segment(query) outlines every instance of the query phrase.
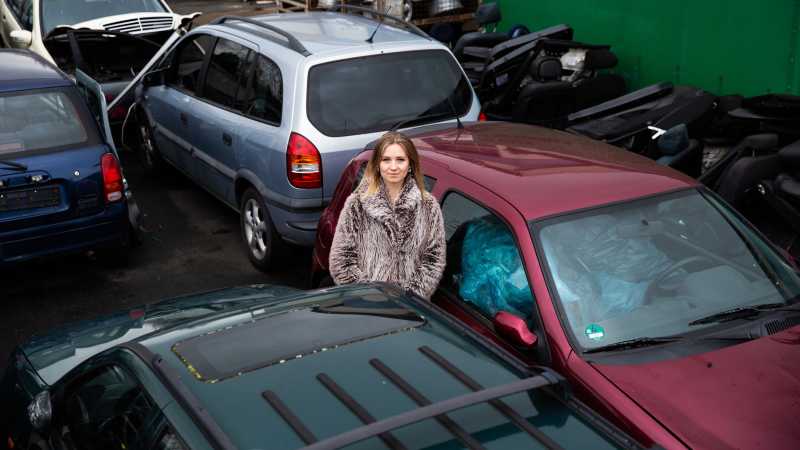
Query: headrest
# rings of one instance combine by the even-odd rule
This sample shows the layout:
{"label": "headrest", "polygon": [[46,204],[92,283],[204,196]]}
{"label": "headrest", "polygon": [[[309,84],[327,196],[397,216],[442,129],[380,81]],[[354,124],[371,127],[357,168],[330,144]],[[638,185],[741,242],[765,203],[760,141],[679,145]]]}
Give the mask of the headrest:
{"label": "headrest", "polygon": [[586,52],[584,63],[584,68],[587,70],[599,70],[612,68],[616,66],[618,62],[616,55],[610,49],[591,49]]}
{"label": "headrest", "polygon": [[562,67],[560,60],[554,57],[545,57],[541,58],[537,58],[530,63],[529,72],[532,77],[538,81],[550,81],[557,80],[561,77]]}
{"label": "headrest", "polygon": [[484,3],[479,6],[475,14],[475,19],[478,24],[482,26],[493,23],[499,23],[501,20],[501,14],[500,9],[497,3]]}

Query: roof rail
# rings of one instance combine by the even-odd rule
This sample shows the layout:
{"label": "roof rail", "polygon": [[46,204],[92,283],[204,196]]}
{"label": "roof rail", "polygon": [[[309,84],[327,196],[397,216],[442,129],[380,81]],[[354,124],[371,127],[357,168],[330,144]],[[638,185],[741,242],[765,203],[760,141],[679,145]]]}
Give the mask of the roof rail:
{"label": "roof rail", "polygon": [[336,11],[347,12],[349,11],[366,13],[385,19],[389,19],[407,28],[417,35],[429,40],[433,40],[429,35],[412,23],[404,20],[401,18],[384,13],[379,12],[371,8],[345,4],[337,4],[337,5],[326,8],[327,11]]}
{"label": "roof rail", "polygon": [[[277,27],[251,18],[236,16],[223,16],[208,23],[211,25],[215,25],[222,24],[228,21],[236,21],[243,22],[263,28],[283,37],[288,41],[287,47],[299,53],[304,56],[308,56],[312,54],[303,46],[301,42],[288,32]],[[274,42],[283,43],[273,38]]]}

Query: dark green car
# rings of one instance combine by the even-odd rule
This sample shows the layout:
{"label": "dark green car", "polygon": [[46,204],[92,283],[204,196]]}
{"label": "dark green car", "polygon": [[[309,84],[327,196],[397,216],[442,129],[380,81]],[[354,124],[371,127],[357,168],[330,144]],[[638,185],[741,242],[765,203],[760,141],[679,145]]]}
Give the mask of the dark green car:
{"label": "dark green car", "polygon": [[275,286],[257,286],[222,290],[170,300],[95,321],[72,325],[16,349],[0,388],[4,415],[9,414],[10,430],[0,435],[2,445],[17,449],[63,450],[84,449],[204,449],[385,448],[398,449],[637,448],[634,442],[573,398],[563,378],[548,369],[532,371],[513,364],[503,351],[452,320],[429,303],[387,285],[358,285],[306,292]]}

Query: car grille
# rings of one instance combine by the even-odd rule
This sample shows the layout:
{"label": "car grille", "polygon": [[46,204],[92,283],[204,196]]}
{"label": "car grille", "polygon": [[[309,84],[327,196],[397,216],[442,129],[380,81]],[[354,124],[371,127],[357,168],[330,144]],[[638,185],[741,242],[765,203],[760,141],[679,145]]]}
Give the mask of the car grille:
{"label": "car grille", "polygon": [[112,22],[103,25],[105,29],[111,31],[131,33],[157,31],[171,29],[172,27],[173,20],[171,16],[155,16],[157,17],[136,18],[122,21]]}
{"label": "car grille", "polygon": [[56,186],[51,187],[15,190],[4,192],[0,192],[0,212],[39,208],[57,206],[60,202],[60,189]]}
{"label": "car grille", "polygon": [[800,325],[800,318],[796,317],[793,317],[788,319],[780,320],[773,321],[766,324],[765,325],[766,330],[770,336],[771,335],[797,325]]}

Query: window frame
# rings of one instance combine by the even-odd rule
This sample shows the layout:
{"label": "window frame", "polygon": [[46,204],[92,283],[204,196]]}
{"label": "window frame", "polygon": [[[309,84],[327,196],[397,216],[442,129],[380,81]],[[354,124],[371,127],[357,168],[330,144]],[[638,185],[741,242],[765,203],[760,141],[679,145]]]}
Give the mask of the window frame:
{"label": "window frame", "polygon": [[[165,81],[165,86],[172,88],[184,94],[195,98],[200,99],[202,95],[202,88],[204,84],[206,71],[217,42],[219,38],[211,34],[205,33],[195,33],[188,36],[179,43],[168,58],[171,62]],[[180,58],[182,50],[186,47],[202,37],[207,37],[212,39],[210,50],[205,56],[198,73],[197,84],[197,89],[193,92],[189,91],[176,83],[177,75],[180,65]]]}
{"label": "window frame", "polygon": [[[534,348],[526,349],[521,349],[516,346],[496,330],[492,318],[490,318],[475,306],[462,299],[458,293],[449,287],[444,287],[444,278],[436,289],[440,294],[446,296],[448,300],[481,324],[499,340],[509,346],[515,348],[518,352],[533,356],[538,364],[549,364],[551,360],[549,345],[546,336],[546,330],[538,303],[538,299],[530,282],[530,269],[525,261],[520,243],[519,238],[512,225],[503,214],[499,213],[497,209],[488,206],[485,202],[478,200],[475,196],[453,186],[445,187],[441,197],[440,205],[445,224],[447,220],[444,204],[448,197],[453,194],[458,195],[487,211],[505,224],[511,234],[519,254],[533,302],[532,314],[531,318],[521,318],[531,325],[531,331],[535,333],[538,339],[537,344]],[[533,240],[535,254],[539,257],[538,247]],[[549,291],[550,287],[544,286]]]}

